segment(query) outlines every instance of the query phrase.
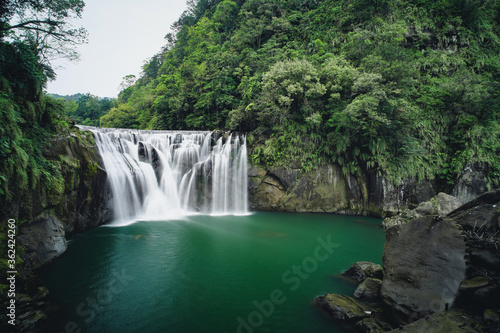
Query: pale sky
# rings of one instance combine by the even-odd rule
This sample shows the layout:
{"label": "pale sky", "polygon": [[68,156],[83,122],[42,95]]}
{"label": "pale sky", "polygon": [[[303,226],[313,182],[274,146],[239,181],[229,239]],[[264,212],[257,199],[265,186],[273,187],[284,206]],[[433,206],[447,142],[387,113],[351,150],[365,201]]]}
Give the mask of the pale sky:
{"label": "pale sky", "polygon": [[63,95],[70,95],[78,93],[89,93],[102,97],[117,97],[122,79],[125,75],[133,74],[138,77],[145,60],[159,52],[162,46],[166,44],[164,37],[167,33],[171,32],[170,27],[180,16],[187,7],[186,0],[84,0],[86,4],[82,19],[75,22],[76,27],[83,26],[89,33],[88,44],[75,46],[81,57],[78,62],[70,62],[65,59],[51,62],[57,74],[57,80],[48,83],[47,92]]}

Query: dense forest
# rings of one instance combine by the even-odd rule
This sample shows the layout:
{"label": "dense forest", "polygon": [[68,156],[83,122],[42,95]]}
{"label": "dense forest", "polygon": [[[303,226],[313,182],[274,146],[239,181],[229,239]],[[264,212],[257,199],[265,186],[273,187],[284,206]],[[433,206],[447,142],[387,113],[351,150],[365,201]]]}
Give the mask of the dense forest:
{"label": "dense forest", "polygon": [[[466,165],[475,162],[488,164],[491,186],[500,180],[499,74],[500,70],[500,4],[494,0],[395,0],[279,1],[273,0],[223,1],[194,0],[188,2],[188,8],[172,27],[176,33],[167,35],[165,47],[145,62],[141,78],[121,92],[117,100],[99,98],[90,94],[79,95],[74,98],[52,98],[42,93],[47,81],[55,77],[49,59],[64,56],[70,58],[77,57],[70,45],[81,43],[86,39],[85,30],[71,28],[67,22],[83,13],[84,2],[59,0],[50,5],[42,1],[3,1],[0,13],[0,194],[10,198],[9,185],[22,188],[37,187],[40,180],[50,188],[60,183],[57,170],[43,158],[42,147],[49,136],[68,128],[68,117],[81,124],[146,129],[175,129],[232,130],[249,133],[252,163],[268,167],[285,166],[298,161],[302,169],[309,170],[323,163],[336,163],[348,174],[364,170],[378,170],[394,180],[407,177],[438,179],[444,187],[451,185]],[[15,15],[25,19],[17,24],[11,22]],[[35,13],[35,17],[25,17],[27,12]]]}
{"label": "dense forest", "polygon": [[394,179],[409,177],[438,179],[444,187],[452,183],[467,164],[474,162],[487,163],[492,184],[500,178],[500,129],[499,124],[500,80],[500,3],[494,0],[375,0],[280,1],[274,0],[220,1],[199,0],[188,2],[189,7],[173,26],[175,33],[166,36],[167,46],[147,61],[137,82],[120,93],[117,106],[100,119],[101,126],[158,129],[222,129],[246,132],[253,147],[252,162],[270,167],[290,165],[292,161],[300,161],[303,169],[308,170],[322,163],[338,163],[347,174],[376,169]]}
{"label": "dense forest", "polygon": [[90,126],[99,126],[100,118],[107,113],[108,113],[111,108],[116,107],[116,100],[111,98],[106,97],[102,98],[89,93],[84,94],[78,93],[79,94],[69,95],[48,94],[48,96],[54,99],[59,103],[64,105],[66,115],[73,121],[79,124]]}
{"label": "dense forest", "polygon": [[[76,56],[70,46],[85,38],[85,30],[68,28],[67,21],[71,16],[80,16],[84,6],[83,1],[54,1],[49,4],[44,1],[18,1],[10,0],[1,2],[0,9],[0,192],[2,204],[12,199],[13,191],[29,190],[41,185],[49,189],[63,190],[62,180],[56,167],[43,157],[43,147],[51,136],[58,132],[68,128],[64,105],[45,95],[43,91],[48,80],[54,79],[56,75],[50,65],[50,60],[60,56],[66,56],[71,58]],[[15,19],[19,22],[11,23]]]}

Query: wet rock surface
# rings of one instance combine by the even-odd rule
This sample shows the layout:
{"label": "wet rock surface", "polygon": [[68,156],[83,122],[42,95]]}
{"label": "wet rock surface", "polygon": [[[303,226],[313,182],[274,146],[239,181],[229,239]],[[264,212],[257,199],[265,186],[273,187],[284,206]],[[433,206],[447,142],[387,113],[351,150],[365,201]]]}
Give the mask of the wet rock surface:
{"label": "wet rock surface", "polygon": [[402,332],[407,333],[442,333],[446,332],[469,333],[477,333],[479,328],[478,324],[462,311],[458,310],[455,310],[442,312],[427,316],[412,323],[389,332],[394,333],[398,333]]}
{"label": "wet rock surface", "polygon": [[366,305],[351,297],[346,296],[342,295],[332,294],[327,294],[327,295],[316,298],[316,303],[333,318],[340,320],[354,321],[369,317],[373,309]]}
{"label": "wet rock surface", "polygon": [[[249,166],[249,181],[250,205],[254,210],[275,211],[306,212],[320,212],[385,216],[393,215],[401,211],[417,205],[432,198],[436,193],[434,184],[427,181],[418,182],[414,180],[403,181],[399,184],[389,181],[385,175],[380,175],[375,172],[362,172],[356,176],[343,173],[341,168],[336,164],[319,166],[317,170],[305,172],[297,165],[292,165],[288,168],[281,167],[268,170],[257,166]],[[269,181],[270,177],[274,181]]]}
{"label": "wet rock surface", "polygon": [[344,275],[351,278],[360,283],[364,281],[368,277],[372,278],[381,279],[383,278],[383,271],[382,266],[371,262],[363,261],[359,261],[352,265],[349,269],[342,273]]}
{"label": "wet rock surface", "polygon": [[413,319],[444,310],[446,308],[452,306],[458,293],[460,284],[466,276],[466,262],[465,258],[466,248],[464,237],[461,230],[453,220],[434,216],[427,216],[415,219],[405,224],[389,228],[386,233],[386,245],[384,249],[383,261],[385,276],[382,284],[381,295],[383,300],[394,312],[394,316],[401,316],[406,319]]}
{"label": "wet rock surface", "polygon": [[374,301],[378,299],[380,295],[381,286],[382,284],[382,280],[369,277],[364,280],[356,289],[354,292],[354,297],[364,300],[370,301]]}
{"label": "wet rock surface", "polygon": [[25,250],[24,258],[25,262],[25,269],[29,270],[29,271],[37,269],[61,255],[67,248],[64,226],[55,216],[51,215],[46,217],[41,216],[24,225],[18,238],[21,243],[24,244]]}
{"label": "wet rock surface", "polygon": [[433,215],[444,216],[459,208],[462,205],[459,199],[447,194],[441,192],[430,200],[419,204],[416,208],[404,211],[399,214],[392,217],[385,218],[382,223],[383,228],[389,228],[396,225],[400,225],[416,218]]}

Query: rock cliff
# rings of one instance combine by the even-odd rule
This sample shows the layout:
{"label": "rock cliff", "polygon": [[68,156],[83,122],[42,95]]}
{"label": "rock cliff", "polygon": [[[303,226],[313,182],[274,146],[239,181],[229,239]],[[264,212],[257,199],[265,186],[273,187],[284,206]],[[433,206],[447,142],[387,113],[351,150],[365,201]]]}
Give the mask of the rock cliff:
{"label": "rock cliff", "polygon": [[91,229],[110,220],[111,213],[108,207],[109,190],[106,181],[106,173],[102,166],[102,162],[95,146],[92,133],[73,128],[51,139],[49,144],[44,150],[44,156],[58,168],[63,178],[63,188],[51,191],[47,193],[39,187],[31,191],[17,192],[6,210],[8,218],[16,218],[20,224],[18,240],[26,252],[22,256],[25,263],[24,267],[28,272],[38,268],[49,262],[61,254],[66,250],[66,236]]}
{"label": "rock cliff", "polygon": [[[374,215],[381,217],[391,216],[406,210],[415,208],[420,204],[429,200],[438,194],[438,181],[433,181],[410,179],[396,181],[391,181],[387,175],[372,171],[361,171],[358,175],[344,174],[337,165],[323,165],[312,171],[305,172],[297,165],[292,165],[288,168],[276,168],[268,170],[258,166],[249,166],[249,179],[250,207],[255,210],[272,211],[307,212],[319,212],[349,214]],[[455,208],[457,202],[462,204],[472,200],[487,191],[489,185],[487,179],[488,168],[481,164],[467,165],[451,191],[457,199],[453,202]]]}
{"label": "rock cliff", "polygon": [[426,181],[418,183],[412,180],[395,184],[389,181],[387,177],[374,172],[361,173],[361,176],[345,175],[336,165],[325,165],[318,167],[317,171],[305,172],[298,168],[279,168],[268,170],[258,167],[250,167],[249,176],[250,205],[253,210],[304,212],[319,212],[387,216],[394,215],[400,211],[416,205],[433,197],[438,192],[435,185]]}

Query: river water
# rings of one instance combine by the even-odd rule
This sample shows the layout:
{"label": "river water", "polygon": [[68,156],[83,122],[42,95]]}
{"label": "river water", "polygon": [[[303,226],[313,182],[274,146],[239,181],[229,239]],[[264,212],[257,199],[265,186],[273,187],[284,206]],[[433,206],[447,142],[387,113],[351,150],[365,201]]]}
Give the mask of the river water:
{"label": "river water", "polygon": [[379,219],[360,217],[318,214],[254,213],[246,216],[225,216],[193,215],[167,221],[141,221],[123,226],[107,225],[72,238],[67,252],[41,272],[42,279],[48,287],[54,300],[62,306],[63,311],[55,316],[51,326],[53,332],[139,332],[344,332],[343,328],[332,321],[313,304],[314,298],[325,293],[351,294],[357,286],[337,276],[357,261],[364,260],[381,263],[384,235]]}

